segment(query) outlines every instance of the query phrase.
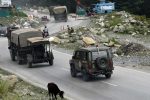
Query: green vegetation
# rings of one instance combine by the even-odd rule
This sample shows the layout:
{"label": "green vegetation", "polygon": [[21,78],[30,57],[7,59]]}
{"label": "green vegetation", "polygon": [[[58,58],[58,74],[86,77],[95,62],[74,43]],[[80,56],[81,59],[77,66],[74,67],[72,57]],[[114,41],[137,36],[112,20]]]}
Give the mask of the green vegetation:
{"label": "green vegetation", "polygon": [[58,44],[58,47],[67,49],[71,50],[75,50],[81,48],[83,46],[79,43],[75,42],[76,43],[70,43]]}
{"label": "green vegetation", "polygon": [[3,98],[8,94],[9,87],[9,83],[8,85],[7,81],[0,80],[0,97]]}
{"label": "green vegetation", "polygon": [[9,25],[9,24],[14,22],[18,19],[20,18],[17,17],[0,17],[0,23],[5,25]]}
{"label": "green vegetation", "polygon": [[27,16],[24,12],[18,11],[11,11],[10,14],[13,18],[13,16],[22,17],[27,17]]}
{"label": "green vegetation", "polygon": [[113,18],[114,19],[109,21],[110,25],[111,26],[115,26],[122,22],[121,18],[118,16],[116,16]]}
{"label": "green vegetation", "polygon": [[[29,83],[22,81],[24,80],[18,79],[17,83],[14,84],[13,87],[9,84],[9,81],[6,81],[2,80],[2,77],[6,77],[4,76],[8,77],[8,75],[13,75],[1,69],[0,70],[0,100],[47,100],[49,99],[47,90],[45,90],[41,88],[31,85]],[[58,100],[61,100],[59,96],[58,95]],[[67,100],[66,98],[62,100]]]}

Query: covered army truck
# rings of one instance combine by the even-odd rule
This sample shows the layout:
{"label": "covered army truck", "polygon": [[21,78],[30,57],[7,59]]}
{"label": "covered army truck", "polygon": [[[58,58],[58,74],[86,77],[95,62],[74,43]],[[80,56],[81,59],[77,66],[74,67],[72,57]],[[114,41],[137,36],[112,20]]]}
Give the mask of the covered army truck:
{"label": "covered army truck", "polygon": [[50,42],[49,39],[41,37],[31,37],[33,38],[29,38],[27,39],[28,45],[28,46],[30,49],[27,55],[27,59],[28,67],[32,67],[32,64],[47,62],[50,64],[48,65],[53,65],[53,59],[54,59],[52,50],[50,46]]}
{"label": "covered army truck", "polygon": [[66,23],[68,19],[67,14],[67,7],[65,6],[55,6],[54,8],[53,6],[52,12],[53,10],[53,14],[55,21],[56,22],[60,22],[65,21]]}
{"label": "covered army truck", "polygon": [[12,61],[13,61],[17,60],[18,64],[26,63],[27,61],[27,55],[30,51],[30,47],[28,46],[27,41],[28,38],[37,37],[42,37],[42,35],[41,31],[39,31],[35,29],[29,28],[31,29],[20,29],[15,31],[11,31],[13,32],[11,33],[9,38],[8,39],[8,46],[9,46],[8,48],[10,52],[10,54]]}

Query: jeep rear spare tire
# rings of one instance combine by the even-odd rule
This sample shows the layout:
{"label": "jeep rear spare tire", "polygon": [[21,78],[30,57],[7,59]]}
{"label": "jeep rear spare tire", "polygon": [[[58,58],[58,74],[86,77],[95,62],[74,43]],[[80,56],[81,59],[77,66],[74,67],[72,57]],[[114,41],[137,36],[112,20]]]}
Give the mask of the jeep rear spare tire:
{"label": "jeep rear spare tire", "polygon": [[97,58],[96,61],[98,69],[102,69],[107,67],[107,59],[105,58]]}

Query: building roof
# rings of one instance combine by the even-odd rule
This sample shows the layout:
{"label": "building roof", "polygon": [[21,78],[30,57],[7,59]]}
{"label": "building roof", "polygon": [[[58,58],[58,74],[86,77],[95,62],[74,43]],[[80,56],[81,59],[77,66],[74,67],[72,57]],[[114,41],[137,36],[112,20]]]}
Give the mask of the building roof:
{"label": "building roof", "polygon": [[0,3],[0,8],[11,8],[11,6],[7,5],[1,5]]}

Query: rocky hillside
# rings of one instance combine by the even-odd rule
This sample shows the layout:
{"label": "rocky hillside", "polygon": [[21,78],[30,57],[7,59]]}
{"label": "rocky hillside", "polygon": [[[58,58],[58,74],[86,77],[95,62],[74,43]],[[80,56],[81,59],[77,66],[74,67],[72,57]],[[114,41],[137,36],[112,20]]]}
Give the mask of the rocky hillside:
{"label": "rocky hillside", "polygon": [[73,50],[78,48],[92,46],[98,45],[101,46],[108,46],[113,48],[115,63],[115,64],[119,65],[120,64],[131,64],[135,66],[143,65],[148,66],[150,65],[149,61],[147,60],[150,60],[150,43],[149,45],[150,39],[150,21],[144,17],[142,16],[136,16],[128,13],[124,11],[119,11],[121,12],[115,12],[111,14],[107,14],[94,16],[90,18],[90,23],[86,26],[76,28],[71,32],[67,31],[67,30],[64,32],[60,32],[57,36],[53,37],[53,42],[59,47]]}
{"label": "rocky hillside", "polygon": [[27,6],[32,7],[33,5],[38,6],[43,6],[52,5],[55,3],[50,2],[52,1],[44,0],[38,0],[38,3],[37,0],[12,0],[12,4],[18,6]]}

